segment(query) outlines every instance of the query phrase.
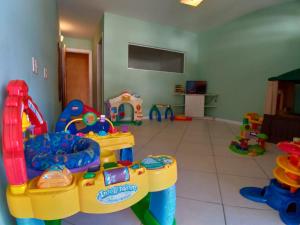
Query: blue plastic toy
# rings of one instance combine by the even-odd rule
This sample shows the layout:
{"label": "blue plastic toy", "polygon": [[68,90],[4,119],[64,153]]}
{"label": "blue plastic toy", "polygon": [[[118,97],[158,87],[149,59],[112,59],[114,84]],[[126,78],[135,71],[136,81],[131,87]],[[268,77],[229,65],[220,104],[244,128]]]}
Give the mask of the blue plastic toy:
{"label": "blue plastic toy", "polygon": [[295,137],[293,142],[281,142],[277,144],[278,148],[282,151],[289,154],[287,155],[278,156],[276,160],[277,165],[273,172],[275,179],[271,180],[269,185],[263,188],[253,187],[246,187],[241,189],[240,192],[241,195],[246,198],[253,201],[266,204],[279,212],[280,217],[285,224],[290,225],[299,225],[300,223],[300,154],[300,139]]}
{"label": "blue plastic toy", "polygon": [[[73,100],[68,103],[64,110],[59,117],[59,119],[56,125],[55,132],[60,132],[64,131],[65,128],[68,123],[74,118],[71,117],[76,117],[80,115],[82,115],[88,112],[92,112],[99,116],[101,115],[92,108],[86,105],[84,105],[82,101],[78,100]],[[79,130],[77,129],[75,123],[71,124],[68,130],[69,130],[70,134],[84,133],[88,133],[90,131],[97,133],[101,131],[103,131],[108,132],[109,128],[109,124],[106,122],[100,123],[102,122],[97,121],[94,125],[90,126],[86,126],[85,128]]]}
{"label": "blue plastic toy", "polygon": [[149,113],[149,119],[152,120],[153,120],[153,113],[157,113],[156,114],[157,121],[161,122],[162,121],[160,109],[158,108],[165,108],[165,117],[166,121],[168,119],[168,115],[170,115],[170,120],[173,121],[174,119],[174,113],[172,108],[171,105],[161,104],[156,104],[152,106]]}
{"label": "blue plastic toy", "polygon": [[296,193],[291,193],[289,189],[284,187],[278,183],[276,179],[272,179],[269,185],[263,188],[253,187],[245,187],[240,190],[240,194],[244,197],[248,199],[259,203],[263,203],[268,205],[279,212],[280,217],[285,224],[290,225],[300,225],[300,193],[299,189]]}

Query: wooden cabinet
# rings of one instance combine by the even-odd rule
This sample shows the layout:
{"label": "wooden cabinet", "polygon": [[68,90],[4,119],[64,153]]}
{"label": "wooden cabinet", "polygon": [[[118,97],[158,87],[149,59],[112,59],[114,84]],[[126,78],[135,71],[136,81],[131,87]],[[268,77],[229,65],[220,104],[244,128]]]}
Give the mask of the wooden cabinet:
{"label": "wooden cabinet", "polygon": [[190,95],[186,94],[185,97],[185,116],[194,117],[204,117],[205,95],[200,95],[196,94]]}

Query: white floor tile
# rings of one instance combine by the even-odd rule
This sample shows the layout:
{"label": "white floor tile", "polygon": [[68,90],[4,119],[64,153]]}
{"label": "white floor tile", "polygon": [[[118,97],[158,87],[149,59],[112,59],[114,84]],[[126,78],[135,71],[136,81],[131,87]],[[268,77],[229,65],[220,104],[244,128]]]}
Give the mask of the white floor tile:
{"label": "white floor tile", "polygon": [[180,170],[178,175],[177,188],[177,194],[179,197],[183,197],[191,199],[200,200],[210,202],[220,203],[221,200],[219,191],[217,178],[216,174],[212,173],[207,173],[191,171]]}
{"label": "white floor tile", "polygon": [[177,153],[178,152],[194,155],[207,155],[212,156],[213,154],[213,152],[210,144],[208,143],[195,144],[195,143],[184,142],[182,141],[178,147]]}
{"label": "white floor tile", "polygon": [[262,169],[260,169],[254,160],[250,158],[242,157],[237,158],[225,157],[216,157],[215,159],[218,173],[234,175],[250,177],[267,178],[266,174],[264,173]]}
{"label": "white floor tile", "polygon": [[106,214],[89,214],[79,213],[73,216],[66,219],[65,220],[65,221],[70,223],[73,225],[121,225],[119,224],[126,225],[140,225],[139,221],[129,208],[127,209],[122,211],[114,213]]}
{"label": "white floor tile", "polygon": [[225,213],[226,217],[227,225],[284,225],[280,219],[278,214],[279,213],[273,210],[260,210],[256,209],[240,208],[235,207],[225,206]]}
{"label": "white floor tile", "polygon": [[207,172],[216,172],[216,170],[213,156],[197,155],[188,154],[181,152],[180,152],[176,154],[176,157],[179,169],[198,171]]}
{"label": "white floor tile", "polygon": [[219,138],[211,137],[212,144],[215,145],[227,147],[229,146],[232,140],[234,140],[234,137],[230,138]]}
{"label": "white floor tile", "polygon": [[62,225],[73,225],[73,224],[66,222],[68,221],[63,220],[62,223]]}
{"label": "white floor tile", "polygon": [[209,136],[205,134],[204,136],[200,135],[193,135],[189,136],[185,135],[182,139],[181,142],[183,143],[190,144],[188,143],[192,144],[201,145],[199,144],[210,145],[210,141]]}
{"label": "white floor tile", "polygon": [[179,198],[177,200],[177,211],[176,216],[177,220],[177,224],[182,225],[225,225],[223,211],[222,206],[218,204],[216,204],[201,202],[187,199]]}
{"label": "white floor tile", "polygon": [[151,140],[151,137],[137,136],[135,136],[135,145],[136,149],[138,147],[142,147],[146,144]]}
{"label": "white floor tile", "polygon": [[219,175],[219,179],[222,198],[224,204],[227,205],[231,206],[244,207],[260,209],[268,209],[269,207],[264,204],[256,203],[249,200],[240,195],[240,189],[244,187],[263,187],[269,184],[269,179],[253,178],[242,177],[227,175]]}
{"label": "white floor tile", "polygon": [[213,152],[215,156],[226,157],[241,158],[241,156],[237,155],[239,154],[236,154],[229,150],[229,143],[228,145],[218,144],[213,144],[212,147]]}
{"label": "white floor tile", "polygon": [[277,155],[273,154],[270,154],[268,151],[266,154],[255,158],[255,160],[260,166],[268,176],[269,178],[273,178],[273,170],[276,166],[276,161]]}
{"label": "white floor tile", "polygon": [[156,153],[166,154],[171,152],[174,153],[176,152],[177,148],[177,143],[165,141],[158,141],[154,140],[146,144],[143,148],[144,149],[151,152]]}

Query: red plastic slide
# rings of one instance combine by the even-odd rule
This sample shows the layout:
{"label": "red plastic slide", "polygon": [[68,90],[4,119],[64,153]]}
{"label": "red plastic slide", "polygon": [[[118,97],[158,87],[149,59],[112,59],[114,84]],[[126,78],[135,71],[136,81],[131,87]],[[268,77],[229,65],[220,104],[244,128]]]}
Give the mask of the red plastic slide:
{"label": "red plastic slide", "polygon": [[8,95],[5,100],[4,106],[3,119],[3,128],[2,132],[3,136],[3,155],[4,163],[9,184],[14,185],[19,185],[25,183],[28,179],[27,180],[26,164],[24,154],[23,138],[22,127],[22,113],[24,112],[27,114],[30,121],[33,126],[33,133],[36,135],[42,134],[47,132],[47,124],[40,112],[37,106],[28,94],[28,87],[25,81],[21,80],[14,80],[9,82],[7,86]]}

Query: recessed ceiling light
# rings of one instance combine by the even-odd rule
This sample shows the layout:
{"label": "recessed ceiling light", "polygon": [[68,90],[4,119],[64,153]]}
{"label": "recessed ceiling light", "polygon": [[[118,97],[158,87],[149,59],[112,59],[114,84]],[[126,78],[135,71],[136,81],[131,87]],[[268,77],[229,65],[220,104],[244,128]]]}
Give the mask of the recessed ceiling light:
{"label": "recessed ceiling light", "polygon": [[184,4],[195,7],[196,7],[204,0],[180,0],[181,3]]}

